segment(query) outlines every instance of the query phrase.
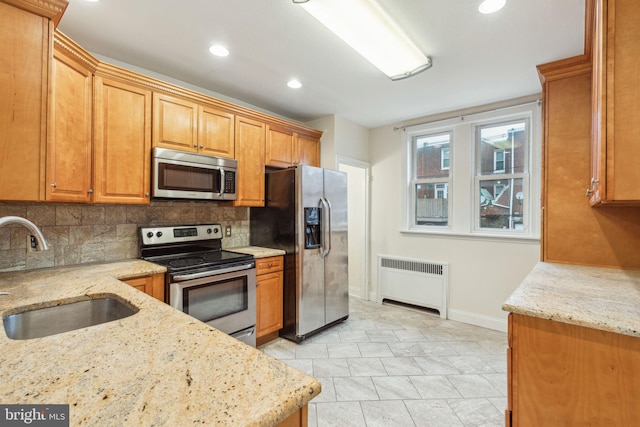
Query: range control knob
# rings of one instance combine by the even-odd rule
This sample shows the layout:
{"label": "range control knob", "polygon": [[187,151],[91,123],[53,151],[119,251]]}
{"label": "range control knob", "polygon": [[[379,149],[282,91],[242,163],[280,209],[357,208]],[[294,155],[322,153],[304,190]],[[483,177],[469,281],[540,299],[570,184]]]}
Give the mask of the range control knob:
{"label": "range control knob", "polygon": [[211,228],[207,228],[206,232],[208,233],[206,234],[211,234],[212,233],[212,229]]}
{"label": "range control knob", "polygon": [[147,232],[146,236],[149,238],[152,238],[154,235],[154,233],[152,232]]}
{"label": "range control knob", "polygon": [[218,234],[220,230],[217,228],[215,228],[214,231],[215,234]]}
{"label": "range control knob", "polygon": [[156,235],[158,238],[162,236],[164,234],[160,231],[159,230],[156,234]]}

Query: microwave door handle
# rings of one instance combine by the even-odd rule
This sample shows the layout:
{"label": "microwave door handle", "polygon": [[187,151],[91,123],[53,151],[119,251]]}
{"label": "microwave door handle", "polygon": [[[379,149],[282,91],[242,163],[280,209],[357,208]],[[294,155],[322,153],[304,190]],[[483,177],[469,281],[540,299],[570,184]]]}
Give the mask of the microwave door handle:
{"label": "microwave door handle", "polygon": [[220,173],[220,189],[219,196],[222,197],[225,189],[225,173],[224,168],[221,168],[219,169]]}

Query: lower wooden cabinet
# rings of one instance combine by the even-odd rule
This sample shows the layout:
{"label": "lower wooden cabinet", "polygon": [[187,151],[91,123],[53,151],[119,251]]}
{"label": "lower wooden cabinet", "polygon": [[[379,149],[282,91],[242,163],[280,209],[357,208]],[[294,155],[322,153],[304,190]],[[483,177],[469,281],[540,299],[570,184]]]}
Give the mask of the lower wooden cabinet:
{"label": "lower wooden cabinet", "polygon": [[625,426],[636,425],[640,416],[640,375],[640,338],[512,313],[509,317],[509,347],[507,351],[508,383],[508,407],[506,413],[506,426]]}
{"label": "lower wooden cabinet", "polygon": [[297,411],[282,422],[278,424],[278,427],[307,427],[308,423],[308,405],[305,405]]}
{"label": "lower wooden cabinet", "polygon": [[273,339],[278,336],[278,331],[283,327],[283,256],[276,256],[274,257],[260,258],[256,260],[256,335],[258,346]]}
{"label": "lower wooden cabinet", "polygon": [[122,281],[139,290],[164,302],[164,274],[160,273],[156,274],[124,279]]}

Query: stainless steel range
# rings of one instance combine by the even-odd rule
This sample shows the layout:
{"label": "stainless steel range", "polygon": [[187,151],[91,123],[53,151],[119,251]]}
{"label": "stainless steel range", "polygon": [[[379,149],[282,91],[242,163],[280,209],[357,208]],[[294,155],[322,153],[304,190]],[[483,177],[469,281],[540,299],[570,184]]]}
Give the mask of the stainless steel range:
{"label": "stainless steel range", "polygon": [[251,255],[221,250],[222,228],[220,224],[154,227],[140,227],[141,239],[141,259],[165,266],[167,270],[165,278],[165,299],[168,304],[252,346],[256,345],[255,329],[256,317],[256,287],[255,258]]}

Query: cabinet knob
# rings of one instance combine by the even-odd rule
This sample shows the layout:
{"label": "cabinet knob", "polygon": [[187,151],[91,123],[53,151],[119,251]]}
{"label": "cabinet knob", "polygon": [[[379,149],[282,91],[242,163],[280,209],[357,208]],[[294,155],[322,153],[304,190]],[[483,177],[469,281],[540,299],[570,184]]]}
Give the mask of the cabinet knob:
{"label": "cabinet knob", "polygon": [[204,146],[202,145],[200,145],[200,148],[204,148]]}
{"label": "cabinet knob", "polygon": [[585,196],[589,198],[590,196],[591,198],[591,196],[593,192],[591,189],[587,189],[586,192]]}
{"label": "cabinet knob", "polygon": [[193,147],[197,148],[197,143],[196,145],[194,142]]}
{"label": "cabinet knob", "polygon": [[147,191],[145,194],[145,197],[149,197],[150,195],[149,191],[148,193]]}
{"label": "cabinet knob", "polygon": [[88,194],[93,194],[93,189],[89,189],[88,192]]}
{"label": "cabinet knob", "polygon": [[55,188],[57,187],[57,183],[55,182],[49,185],[52,187]]}
{"label": "cabinet knob", "polygon": [[274,264],[270,263],[268,265],[269,268],[273,267],[273,265]]}

